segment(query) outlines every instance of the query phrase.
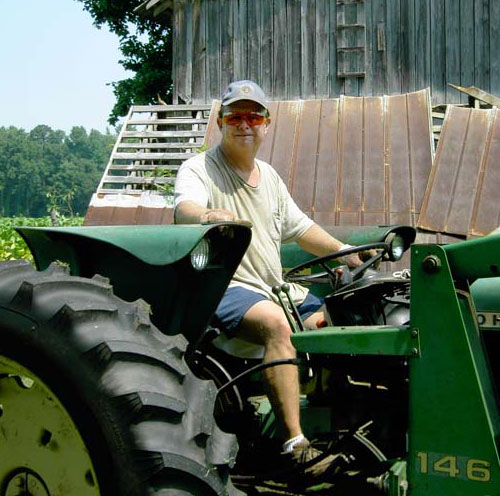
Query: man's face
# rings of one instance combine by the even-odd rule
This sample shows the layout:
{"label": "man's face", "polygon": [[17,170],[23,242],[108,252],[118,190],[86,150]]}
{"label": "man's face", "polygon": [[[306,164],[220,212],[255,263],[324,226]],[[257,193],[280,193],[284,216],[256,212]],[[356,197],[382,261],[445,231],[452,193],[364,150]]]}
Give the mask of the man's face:
{"label": "man's face", "polygon": [[218,124],[222,134],[224,145],[227,146],[253,150],[258,148],[262,142],[267,132],[269,125],[269,118],[260,119],[265,115],[265,109],[255,102],[251,101],[242,100],[229,105],[224,111],[222,119],[218,119]]}

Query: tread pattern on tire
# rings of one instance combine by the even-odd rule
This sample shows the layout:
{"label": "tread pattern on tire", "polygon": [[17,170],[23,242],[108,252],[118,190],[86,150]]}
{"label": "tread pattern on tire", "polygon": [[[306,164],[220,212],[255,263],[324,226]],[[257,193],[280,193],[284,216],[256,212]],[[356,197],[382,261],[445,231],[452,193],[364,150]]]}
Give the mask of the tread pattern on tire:
{"label": "tread pattern on tire", "polygon": [[69,275],[64,267],[54,264],[42,272],[37,272],[27,263],[15,261],[0,263],[0,306],[12,308],[37,322],[39,328],[48,327],[65,335],[98,374],[101,388],[121,412],[134,438],[133,457],[140,477],[147,482],[147,495],[192,494],[187,490],[169,489],[169,474],[175,473],[179,477],[194,481],[193,487],[206,489],[207,494],[231,496],[241,494],[230,482],[229,471],[235,461],[237,448],[235,437],[220,430],[215,423],[213,413],[216,389],[212,382],[198,379],[190,371],[183,359],[187,342],[182,336],[164,336],[149,320],[149,306],[143,301],[128,303],[116,297],[108,281],[100,276],[89,279]]}

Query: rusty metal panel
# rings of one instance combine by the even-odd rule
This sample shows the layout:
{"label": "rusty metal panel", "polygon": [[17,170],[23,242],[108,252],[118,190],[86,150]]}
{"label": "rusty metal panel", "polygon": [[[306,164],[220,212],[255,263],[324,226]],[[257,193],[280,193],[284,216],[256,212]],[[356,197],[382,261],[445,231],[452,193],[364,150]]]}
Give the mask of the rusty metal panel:
{"label": "rusty metal panel", "polygon": [[388,198],[390,217],[387,223],[399,223],[412,225],[412,198],[411,179],[412,163],[409,145],[410,140],[409,135],[407,100],[406,95],[397,95],[387,101],[387,111],[385,131],[386,135],[386,156],[388,167],[387,175],[388,185]]}
{"label": "rusty metal panel", "polygon": [[425,91],[402,95],[387,97],[386,122],[386,159],[389,166],[388,180],[389,210],[388,222],[394,224],[398,223],[415,225],[422,203],[428,177],[432,167],[433,147],[431,140],[429,94]]}
{"label": "rusty metal panel", "polygon": [[431,137],[430,114],[430,98],[428,90],[403,95],[363,98],[342,98],[341,113],[340,118],[342,131],[339,136],[339,143],[342,166],[339,171],[344,191],[337,196],[338,224],[346,223],[364,225],[387,223],[392,224],[402,223],[414,226],[420,208],[426,181],[432,166],[433,148]]}
{"label": "rusty metal panel", "polygon": [[384,102],[383,98],[371,98],[364,101],[364,139],[365,143],[363,157],[363,175],[366,179],[362,182],[363,190],[363,224],[383,224],[387,221],[385,213],[388,206],[387,199],[385,194],[386,184],[385,178],[384,143]]}
{"label": "rusty metal panel", "polygon": [[[380,97],[343,97],[336,99],[271,102],[271,127],[257,157],[272,164],[285,182],[298,205],[321,225],[369,225],[394,223],[416,224],[432,163],[433,153],[431,131],[429,90],[424,90],[408,94]],[[205,138],[206,146],[212,146],[219,142],[221,136],[215,122],[211,117]]]}
{"label": "rusty metal panel", "polygon": [[344,225],[361,224],[360,219],[362,208],[363,165],[364,137],[363,127],[364,121],[363,102],[365,98],[353,97],[341,97],[340,104],[339,141],[338,186],[336,197],[337,225]]}
{"label": "rusty metal panel", "polygon": [[469,237],[485,235],[500,226],[500,201],[498,200],[500,188],[500,113],[498,109],[495,109],[493,117],[484,158],[483,163],[484,167],[480,172],[478,192],[479,193],[475,203],[471,225],[468,233]]}
{"label": "rusty metal panel", "polygon": [[311,208],[312,217],[321,225],[335,225],[335,192],[337,188],[338,177],[338,140],[339,118],[339,105],[340,101],[336,99],[322,100],[321,107],[320,121],[318,143],[318,151],[316,159],[316,168],[313,204]]}
{"label": "rusty metal panel", "polygon": [[173,208],[155,208],[139,206],[137,207],[108,207],[90,206],[84,220],[84,225],[90,226],[105,225],[161,225],[173,223]]}
{"label": "rusty metal panel", "polygon": [[[423,201],[434,157],[434,143],[432,133],[432,128],[428,128],[432,123],[430,102],[425,99],[423,92],[414,92],[407,95],[408,120],[409,134],[409,148],[410,162],[412,171],[411,178],[412,184],[411,188],[412,206],[412,220],[411,224],[415,227]],[[432,143],[429,146],[429,139]],[[428,97],[430,101],[430,93]]]}
{"label": "rusty metal panel", "polygon": [[[317,168],[318,145],[320,134],[321,106],[321,100],[310,100],[303,101],[297,130],[297,134],[294,146],[296,150],[292,161],[291,176],[289,184],[289,190],[295,201],[301,209],[311,215],[314,200],[315,184],[315,179]],[[296,169],[300,166],[300,171]]]}
{"label": "rusty metal panel", "polygon": [[164,224],[172,223],[173,219],[173,209],[170,203],[166,202],[164,198],[157,195],[153,192],[147,192],[141,195],[126,195],[120,194],[110,195],[94,194],[89,205],[84,221],[84,225],[141,225]]}
{"label": "rusty metal panel", "polygon": [[270,162],[280,175],[289,188],[293,180],[292,175],[293,170],[292,165],[296,152],[296,143],[298,139],[299,122],[302,108],[302,101],[285,101],[278,104],[275,120],[275,127],[273,135],[269,137],[273,140],[270,161]]}
{"label": "rusty metal panel", "polygon": [[[279,105],[279,102],[270,102],[268,105],[271,117],[271,123],[266,138],[264,142],[259,150],[258,158],[259,158],[269,163],[271,160],[273,150],[274,140],[274,136],[277,124],[277,117],[279,113],[278,109]],[[220,140],[220,132],[219,134],[219,142]]]}
{"label": "rusty metal panel", "polygon": [[432,231],[465,236],[485,235],[499,225],[500,206],[498,200],[498,187],[500,183],[500,128],[497,109],[484,110],[468,108],[448,107],[436,156],[434,167],[430,176],[421,214],[418,221],[418,227]]}
{"label": "rusty metal panel", "polygon": [[100,206],[96,207],[91,205],[88,209],[84,221],[84,225],[96,226],[97,225],[134,225],[137,212],[137,208],[133,207],[113,207],[115,206],[104,207]]}

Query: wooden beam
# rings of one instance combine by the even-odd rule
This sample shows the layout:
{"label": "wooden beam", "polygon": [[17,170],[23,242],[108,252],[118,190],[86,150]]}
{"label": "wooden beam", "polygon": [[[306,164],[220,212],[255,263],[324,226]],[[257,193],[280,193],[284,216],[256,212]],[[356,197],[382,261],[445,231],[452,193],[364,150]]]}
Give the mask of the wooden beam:
{"label": "wooden beam", "polygon": [[163,171],[167,170],[175,172],[180,168],[180,164],[178,165],[171,164],[165,165],[161,165],[155,164],[151,165],[141,164],[140,165],[134,164],[124,165],[114,164],[110,164],[108,170],[134,171]]}
{"label": "wooden beam", "polygon": [[122,136],[128,138],[134,137],[139,138],[160,138],[169,137],[173,138],[186,137],[204,137],[205,133],[204,131],[141,131],[124,131]]}
{"label": "wooden beam", "polygon": [[189,104],[185,105],[184,104],[180,105],[136,105],[132,106],[132,113],[139,112],[160,112],[183,111],[190,111],[205,110],[209,111],[211,108],[211,104]]}
{"label": "wooden beam", "polygon": [[167,160],[171,159],[180,160],[186,160],[196,154],[186,153],[122,153],[118,152],[113,155],[113,160],[122,160],[126,159],[133,160]]}
{"label": "wooden beam", "polygon": [[449,83],[447,84],[457,90],[467,95],[483,102],[492,106],[500,107],[500,98],[474,86],[467,87],[463,87]]}
{"label": "wooden beam", "polygon": [[137,142],[131,143],[126,142],[122,142],[117,144],[116,149],[140,149],[144,150],[155,149],[182,149],[199,148],[203,146],[203,143],[200,142],[196,143],[192,142],[181,142],[159,143],[142,142],[138,143]]}
{"label": "wooden beam", "polygon": [[175,181],[175,177],[165,177],[143,176],[105,176],[103,179],[103,184],[146,184],[150,185],[155,184],[173,184]]}
{"label": "wooden beam", "polygon": [[127,126],[130,125],[186,125],[207,124],[209,119],[196,119],[185,117],[187,118],[178,118],[156,119],[132,119],[127,122]]}

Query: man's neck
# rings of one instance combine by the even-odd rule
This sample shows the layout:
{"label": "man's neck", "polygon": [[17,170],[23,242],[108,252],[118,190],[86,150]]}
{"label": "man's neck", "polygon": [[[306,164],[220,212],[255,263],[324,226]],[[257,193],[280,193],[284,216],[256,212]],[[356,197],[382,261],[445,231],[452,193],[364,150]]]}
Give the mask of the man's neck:
{"label": "man's neck", "polygon": [[225,146],[222,141],[220,148],[227,162],[240,177],[251,186],[257,186],[259,181],[259,171],[255,161],[255,153],[244,150],[234,150],[229,147]]}
{"label": "man's neck", "polygon": [[255,153],[246,149],[240,149],[236,150],[225,145],[223,141],[220,146],[220,147],[225,157],[229,163],[233,168],[238,170],[242,172],[250,172],[254,169],[255,165]]}

